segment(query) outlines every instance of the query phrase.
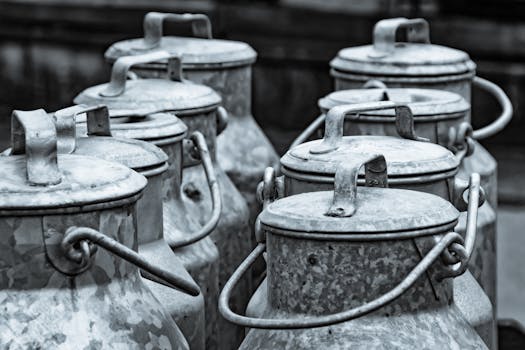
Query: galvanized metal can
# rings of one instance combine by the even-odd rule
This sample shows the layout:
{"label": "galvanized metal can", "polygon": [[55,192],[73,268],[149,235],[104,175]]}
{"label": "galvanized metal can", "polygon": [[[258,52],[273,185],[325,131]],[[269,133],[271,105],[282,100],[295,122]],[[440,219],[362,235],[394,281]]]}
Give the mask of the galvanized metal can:
{"label": "galvanized metal can", "polygon": [[[168,156],[162,150],[148,142],[123,138],[112,137],[108,107],[102,106],[85,108],[75,106],[55,112],[54,117],[58,130],[58,147],[60,153],[71,153],[96,157],[120,163],[144,175],[149,180],[142,197],[137,203],[138,251],[151,262],[168,270],[177,272],[188,280],[194,282],[184,265],[184,254],[174,254],[164,237],[164,230],[172,236],[174,231],[182,235],[192,234],[189,230],[182,232],[173,229],[173,220],[172,211],[178,209],[173,200],[165,200],[166,188],[172,186],[173,177],[168,175]],[[203,294],[193,297],[164,285],[148,280],[143,280],[167,311],[177,323],[192,349],[205,349],[205,307]],[[179,143],[186,134],[186,128],[179,120],[171,130],[179,139]],[[75,137],[77,122],[79,126],[79,135],[86,134],[86,136]],[[202,287],[208,287],[207,283],[198,285]],[[215,248],[215,259],[218,255]],[[206,276],[212,280],[213,276]]]}
{"label": "galvanized metal can", "polygon": [[[243,42],[228,40],[213,39],[211,25],[207,16],[202,14],[182,14],[150,12],[144,18],[144,38],[126,40],[115,43],[106,51],[105,56],[108,62],[113,63],[118,57],[148,53],[159,49],[181,56],[185,77],[190,80],[213,88],[222,98],[223,107],[229,112],[230,118],[228,126],[217,138],[217,158],[223,169],[244,197],[250,208],[250,218],[252,225],[260,211],[260,205],[256,200],[254,195],[257,184],[263,176],[264,170],[267,166],[278,167],[279,159],[273,147],[253,118],[251,110],[252,66],[256,59],[256,53],[250,46]],[[132,71],[141,77],[166,77],[167,61],[162,60],[138,65]],[[182,22],[191,23],[194,37],[185,37],[164,35],[162,25],[166,22]]]}
{"label": "galvanized metal can", "polygon": [[[475,145],[470,137],[465,142],[465,136],[471,134],[471,128],[467,125],[470,106],[463,97],[457,94],[442,90],[407,88],[382,88],[341,90],[331,93],[319,100],[319,106],[322,113],[315,123],[319,124],[323,122],[328,110],[336,106],[369,102],[389,101],[406,104],[412,111],[415,132],[418,137],[423,137],[434,143],[441,145],[454,152],[464,152],[466,147],[475,150],[479,144]],[[488,201],[479,209],[477,236],[476,244],[470,264],[470,270],[495,306],[496,300],[496,212]],[[344,125],[344,135],[382,135],[399,137],[397,130],[396,121],[394,110],[385,110],[365,111],[347,118]],[[464,157],[457,176],[466,180],[473,169],[462,166],[472,155]],[[461,213],[457,232],[465,233],[465,213]],[[490,182],[496,178],[482,178],[482,184],[492,189],[495,184]],[[297,144],[306,139],[310,132],[305,132],[293,144]]]}
{"label": "galvanized metal can", "polygon": [[[416,191],[357,186],[359,170],[365,164],[366,186],[387,187],[387,165],[382,155],[353,153],[344,163],[340,163],[336,171],[333,191],[318,191],[292,195],[267,204],[260,216],[259,245],[233,275],[221,293],[219,308],[222,314],[233,322],[253,329],[249,331],[240,349],[366,349],[420,348],[433,349],[488,349],[454,304],[452,282],[448,277],[458,276],[465,271],[474,240],[479,193],[479,175],[473,175],[469,189],[469,228],[465,241],[453,230],[459,214],[450,202],[432,194]],[[266,307],[261,318],[250,318],[232,312],[228,305],[229,297],[239,278],[265,250],[267,254],[268,297]],[[459,252],[462,258],[458,267],[447,258],[452,251]]]}
{"label": "galvanized metal can", "polygon": [[[467,184],[456,176],[460,165],[460,158],[441,146],[427,142],[414,141],[421,138],[415,132],[414,123],[416,119],[407,105],[388,101],[340,105],[327,112],[325,135],[323,139],[300,144],[290,149],[281,159],[281,165],[284,176],[282,180],[282,194],[286,196],[301,193],[328,190],[333,188],[335,170],[339,163],[343,163],[352,157],[354,153],[378,153],[384,155],[389,169],[389,187],[400,188],[421,191],[437,195],[461,207],[463,204],[461,196]],[[469,272],[455,280],[454,294],[457,307],[490,347],[495,341],[495,323],[490,302],[488,298]],[[394,110],[393,120],[398,137],[374,136],[342,136],[346,117],[352,121],[359,120],[366,114],[380,114],[389,110]],[[251,315],[259,315],[264,308],[264,285],[261,285],[250,302],[247,313]],[[464,134],[463,143],[458,140],[453,144],[468,143]],[[482,204],[477,217],[481,218],[481,209],[487,204]],[[457,154],[463,158],[467,154],[462,151]],[[361,178],[358,183],[365,184]],[[399,138],[399,134],[406,138]]]}
{"label": "galvanized metal can", "polygon": [[92,347],[141,349],[150,347],[188,349],[188,344],[174,322],[143,282],[137,267],[150,278],[160,278],[170,285],[193,295],[200,294],[197,286],[172,273],[150,263],[134,251],[137,246],[137,212],[136,203],[147,183],[143,176],[119,164],[85,156],[62,154],[57,155],[57,139],[55,126],[43,109],[30,112],[15,111],[13,115],[11,155],[0,158],[2,173],[0,215],[2,241],[12,243],[2,245],[2,274],[0,292],[2,303],[0,342],[2,348],[22,349],[33,348],[65,348]]}
{"label": "galvanized metal can", "polygon": [[[493,135],[502,129],[512,118],[512,107],[509,100],[502,90],[494,84],[474,75],[476,66],[466,52],[442,46],[430,44],[428,23],[423,19],[390,18],[376,23],[373,36],[373,44],[342,49],[331,62],[331,74],[335,80],[335,90],[342,90],[358,88],[371,79],[379,80],[391,88],[402,87],[427,88],[445,90],[457,93],[470,102],[471,98],[471,88],[473,84],[491,93],[502,106],[503,110],[500,116],[491,124],[473,132],[474,139],[482,139]],[[473,172],[479,172],[482,178],[482,184],[492,208],[497,209],[497,164],[494,158],[480,145],[476,143],[474,154],[463,162],[461,172],[467,176]],[[396,36],[405,33],[406,41],[397,43]]]}
{"label": "galvanized metal can", "polygon": [[[188,127],[190,133],[198,131],[204,135],[220,192],[221,212],[217,225],[209,235],[219,250],[219,261],[218,282],[222,287],[228,276],[249,252],[254,240],[249,224],[249,212],[246,202],[225,173],[216,159],[216,135],[225,128],[227,114],[220,105],[221,99],[211,88],[182,80],[181,63],[179,58],[165,52],[158,52],[140,56],[121,57],[113,66],[112,79],[110,83],[89,88],[75,98],[75,103],[88,105],[107,104],[112,116],[112,130],[115,135],[142,139],[162,145],[168,144],[173,135],[166,135],[167,130],[177,119],[173,116],[150,114],[151,111],[166,112],[179,117]],[[201,160],[195,156],[194,145],[190,140],[184,140],[182,144],[178,143],[171,152],[179,157],[174,159],[179,166],[182,159],[182,177],[178,191],[182,190],[181,197],[190,216],[202,225],[216,217],[205,169],[201,165]],[[126,81],[125,77],[130,67],[147,62],[154,62],[162,59],[168,59],[169,75],[172,79],[139,79]],[[243,336],[243,330],[219,317],[216,322],[218,337],[213,342],[213,337],[209,337],[208,347],[230,348],[240,343]],[[251,281],[247,279],[234,303],[236,309],[243,311],[247,304]],[[150,130],[150,137],[140,136],[141,130]],[[133,116],[147,116],[138,118]]]}

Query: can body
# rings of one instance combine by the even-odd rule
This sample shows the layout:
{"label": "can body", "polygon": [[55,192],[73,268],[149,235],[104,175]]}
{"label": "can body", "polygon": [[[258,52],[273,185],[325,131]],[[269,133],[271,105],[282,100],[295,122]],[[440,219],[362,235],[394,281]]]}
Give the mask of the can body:
{"label": "can body", "polygon": [[[210,237],[217,247],[219,252],[219,285],[221,289],[231,274],[249,253],[254,243],[253,233],[249,224],[250,216],[248,207],[243,197],[223,170],[215,157],[216,143],[216,110],[190,115],[177,114],[188,127],[189,132],[200,131],[205,137],[214,165],[215,173],[220,190],[222,206],[221,214],[217,227],[211,232]],[[182,197],[190,213],[203,225],[211,215],[212,207],[211,195],[208,186],[205,172],[199,161],[193,158],[189,149],[185,149],[183,156],[182,189]],[[218,326],[218,349],[225,349],[236,348],[242,340],[244,333],[242,327],[236,326],[219,317]],[[241,284],[239,291],[232,299],[232,307],[239,311],[245,310],[251,289],[251,279],[245,279]]]}
{"label": "can body", "polygon": [[[204,297],[204,317],[199,318],[205,325],[205,336],[197,332],[196,337],[201,337],[199,341],[205,340],[205,349],[214,349],[218,331],[218,317],[217,302],[219,290],[219,251],[209,236],[187,246],[174,249],[175,255],[199,286]],[[169,140],[157,140],[152,142],[161,148],[168,156],[169,167],[164,176],[162,191],[160,195],[163,199],[163,215],[164,235],[170,241],[174,241],[198,230],[200,225],[194,212],[190,212],[184,201],[181,189],[182,183],[182,140],[175,141]],[[188,326],[199,330],[198,323],[192,326],[191,319],[187,319]]]}
{"label": "can body", "polygon": [[[489,347],[496,343],[495,332],[496,325],[493,318],[493,311],[489,300],[478,283],[474,281],[469,272],[468,272],[454,279],[454,303],[463,316],[478,333]],[[285,168],[283,169],[284,177],[284,186],[285,196],[309,192],[333,190],[333,177],[317,176],[312,176],[308,179],[300,176]],[[450,201],[450,190],[453,186],[453,174],[432,180],[422,181],[418,178],[398,180],[389,180],[389,187],[414,190],[434,194]],[[267,282],[263,282],[259,287],[250,301],[247,311],[248,316],[261,316],[264,309],[265,309]],[[483,223],[493,217],[493,212],[486,202],[478,211],[478,220]],[[460,220],[464,222],[467,213],[461,213]],[[478,236],[477,243],[482,239]],[[478,307],[471,307],[472,303]],[[478,230],[483,227],[478,225]],[[465,299],[467,295],[471,296]]]}
{"label": "can body", "polygon": [[[193,279],[185,269],[181,260],[172,251],[164,239],[165,231],[168,227],[163,226],[163,194],[164,172],[152,172],[143,174],[148,178],[148,183],[143,193],[137,204],[138,250],[148,261],[169,271],[173,271],[189,280]],[[168,286],[144,279],[144,282],[153,293],[164,308],[171,316],[180,328],[189,344],[191,349],[205,349],[205,311],[203,293],[195,297],[183,293]]]}
{"label": "can body", "polygon": [[74,214],[66,214],[0,217],[0,233],[4,242],[14,242],[11,246],[4,245],[2,254],[3,276],[0,283],[0,293],[3,309],[0,319],[1,328],[0,343],[2,348],[24,349],[37,347],[44,348],[63,348],[96,347],[140,349],[151,347],[170,347],[180,349],[188,349],[187,343],[175,323],[162,307],[153,294],[144,284],[136,267],[100,248],[93,257],[92,265],[85,271],[71,276],[63,274],[54,268],[54,264],[66,263],[52,258],[50,264],[47,256],[51,250],[56,251],[66,229],[72,226],[86,226],[96,229],[130,248],[137,248],[136,208],[134,204]]}
{"label": "can body", "polygon": [[[330,234],[326,240],[308,239],[307,234],[298,239],[295,231],[293,237],[287,235],[285,230],[266,227],[262,225],[267,238],[268,282],[267,304],[262,314],[266,318],[306,317],[331,314],[359,306],[365,302],[378,297],[400,282],[412,267],[419,262],[421,253],[425,254],[440,235],[421,237],[410,240],[366,241],[337,239],[337,234]],[[368,315],[349,321],[326,327],[292,330],[269,330],[251,329],[240,349],[403,349],[416,348],[439,349],[486,349],[485,345],[452,302],[452,282],[448,279],[436,284],[433,275],[440,269],[434,265],[427,273],[426,278],[421,278],[402,296],[390,304]],[[322,284],[323,288],[311,288]]]}

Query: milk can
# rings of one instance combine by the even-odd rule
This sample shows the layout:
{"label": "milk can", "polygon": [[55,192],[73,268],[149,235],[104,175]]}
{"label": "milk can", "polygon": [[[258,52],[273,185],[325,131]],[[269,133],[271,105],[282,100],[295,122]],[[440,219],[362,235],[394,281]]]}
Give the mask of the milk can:
{"label": "milk can", "polygon": [[141,196],[147,182],[143,176],[119,164],[85,156],[63,154],[57,155],[56,131],[52,121],[42,109],[30,112],[14,111],[12,118],[12,155],[0,158],[2,200],[0,204],[0,233],[2,237],[0,292],[2,311],[0,318],[0,347],[14,349],[41,348],[49,349],[98,348],[124,348],[131,349],[158,348],[188,349],[188,344],[174,322],[144,283],[138,272],[140,267],[143,276],[157,280],[195,296],[199,294],[199,288],[190,281],[149,261],[135,251],[137,247],[137,201]]}
{"label": "milk can", "polygon": [[[464,204],[462,195],[466,188],[466,183],[457,177],[460,158],[467,154],[462,150],[455,155],[447,149],[433,143],[414,141],[421,138],[414,131],[414,119],[409,106],[388,101],[336,106],[327,115],[324,139],[301,144],[289,150],[281,159],[281,169],[284,177],[276,180],[276,185],[267,184],[259,189],[277,187],[281,195],[287,196],[295,194],[333,189],[334,174],[338,164],[351,160],[355,153],[360,154],[378,153],[384,155],[388,166],[388,182],[390,187],[414,190],[430,193],[441,197],[455,204],[458,208],[463,209]],[[495,326],[490,301],[471,274],[468,272],[454,281],[454,295],[455,303],[464,316],[491,347],[494,341]],[[370,113],[394,108],[395,116],[396,132],[406,138],[400,138],[381,136],[342,136],[345,115],[353,121],[356,114]],[[260,315],[265,306],[265,283],[258,288],[246,311],[250,315]],[[364,179],[359,178],[359,184],[364,184]],[[463,144],[467,143],[464,136]]]}
{"label": "milk can", "polygon": [[[138,215],[137,220],[138,229],[137,236],[139,247],[139,252],[151,262],[182,275],[188,280],[192,280],[185,268],[180,258],[173,253],[164,238],[164,229],[171,234],[173,230],[167,230],[172,227],[162,223],[173,219],[164,207],[170,207],[171,201],[163,203],[164,187],[171,186],[171,178],[167,177],[168,163],[168,156],[159,148],[149,143],[142,141],[112,137],[107,106],[96,106],[84,109],[73,107],[55,112],[54,116],[58,131],[58,143],[59,153],[71,153],[91,156],[108,160],[118,162],[144,175],[148,181],[144,194],[137,204]],[[185,295],[165,285],[145,280],[146,284],[179,326],[192,349],[205,349],[205,312],[203,296],[193,297]],[[79,114],[83,115],[88,137],[76,137],[76,122]],[[176,124],[181,139],[186,133],[186,127],[180,122]],[[83,134],[83,128],[79,128],[79,134]],[[192,233],[186,230],[186,234]]]}
{"label": "milk can", "polygon": [[[383,156],[355,153],[336,169],[334,190],[303,193],[279,199],[267,205],[261,214],[258,234],[259,244],[228,281],[220,296],[219,309],[228,320],[253,329],[249,331],[240,349],[457,349],[487,349],[485,345],[454,304],[451,278],[465,272],[474,239],[479,192],[479,175],[473,175],[468,193],[469,227],[465,240],[453,230],[458,218],[458,212],[451,203],[435,195],[417,191],[357,186],[359,169],[366,163],[365,179],[368,186],[386,187],[387,183],[386,163]],[[261,318],[246,317],[232,312],[228,305],[230,295],[240,277],[265,250],[267,255],[268,294],[266,307]],[[460,259],[454,261],[448,260],[451,255]]]}
{"label": "milk can", "polygon": [[[221,99],[213,90],[205,86],[182,80],[179,58],[164,52],[158,52],[139,56],[122,57],[114,64],[110,83],[96,86],[87,89],[75,98],[75,103],[90,105],[106,104],[109,108],[112,116],[112,129],[115,136],[120,136],[147,139],[143,136],[133,136],[131,132],[139,135],[142,129],[152,129],[148,141],[157,142],[157,145],[168,144],[170,136],[165,133],[175,118],[149,113],[150,124],[141,124],[141,119],[132,116],[153,110],[175,114],[188,126],[189,132],[200,131],[205,137],[221,198],[222,208],[217,226],[212,231],[210,237],[217,246],[219,253],[219,284],[222,286],[235,267],[248,255],[254,240],[249,224],[249,212],[245,201],[223,170],[215,156],[217,134],[224,129],[227,120],[225,111],[220,105]],[[183,166],[182,179],[182,199],[188,208],[188,213],[202,225],[215,217],[217,212],[214,208],[212,197],[207,180],[206,173],[195,154],[193,145],[186,139],[183,146],[182,162]],[[151,79],[125,80],[129,67],[146,62],[150,62],[169,58],[169,75],[171,79]],[[219,345],[239,344],[243,335],[242,328],[234,326],[220,318],[218,322],[218,337]],[[244,310],[247,304],[251,281],[247,279],[235,299],[236,310]],[[129,134],[125,134],[123,129],[130,129]]]}
{"label": "milk can", "polygon": [[[432,142],[439,144],[455,152],[464,147],[463,141],[466,133],[471,134],[470,127],[464,122],[468,122],[469,104],[458,94],[442,90],[411,88],[382,88],[341,90],[331,93],[318,101],[322,113],[310,127],[298,137],[294,144],[298,144],[306,140],[317,126],[322,124],[328,110],[339,105],[368,102],[389,101],[407,104],[412,111],[415,131],[418,136],[426,138]],[[496,215],[490,202],[486,202],[479,210],[477,232],[478,236],[469,269],[488,295],[492,303],[496,306]],[[388,110],[376,110],[359,113],[358,117],[349,118],[345,124],[344,135],[379,135],[398,136],[393,109]],[[468,172],[473,169],[464,167],[471,155],[460,164],[459,176],[466,179]],[[492,179],[481,177],[483,187],[493,188]],[[456,230],[463,233],[465,228],[464,212],[460,217],[460,224]],[[474,145],[470,136],[467,140],[467,147],[475,150],[479,145]]]}
{"label": "milk can", "polygon": [[[246,43],[228,40],[213,39],[211,25],[207,16],[203,14],[181,14],[150,12],[144,18],[144,38],[121,41],[113,44],[105,53],[106,60],[113,63],[118,57],[141,54],[157,50],[163,50],[183,56],[183,68],[187,79],[209,86],[219,93],[223,100],[223,105],[231,116],[227,128],[217,137],[217,158],[224,170],[242,194],[250,208],[252,223],[260,211],[260,206],[254,196],[256,186],[262,177],[266,166],[279,166],[278,157],[273,147],[253,118],[251,110],[252,65],[256,59],[256,52]],[[166,75],[166,59],[135,66],[132,71],[141,77],[162,77]],[[163,35],[164,22],[191,23],[195,38]]]}
{"label": "milk can", "polygon": [[[458,93],[469,102],[471,101],[471,84],[487,91],[494,96],[503,109],[501,115],[491,124],[473,132],[473,137],[478,140],[492,136],[505,127],[512,117],[512,106],[507,96],[498,86],[484,79],[475,76],[476,65],[465,52],[451,48],[430,44],[428,23],[423,19],[393,18],[379,21],[374,27],[373,44],[342,49],[331,62],[331,74],[334,78],[336,90],[359,88],[370,79],[378,79],[389,87],[413,87],[439,89]],[[493,157],[480,145],[476,143],[474,155],[465,160],[461,170],[466,178],[472,172],[480,173],[487,197],[493,208],[497,209],[497,164]],[[405,33],[406,41],[397,43],[396,36]]]}
{"label": "milk can", "polygon": [[[205,298],[205,309],[206,337],[202,336],[201,340],[206,339],[206,348],[212,348],[217,338],[217,323],[218,315],[217,304],[219,289],[218,275],[219,271],[219,254],[217,248],[208,235],[216,226],[220,215],[221,199],[210,156],[205,141],[199,132],[195,132],[187,146],[195,147],[198,151],[190,154],[194,157],[202,159],[209,184],[213,203],[213,213],[206,225],[201,226],[195,217],[195,212],[191,213],[182,199],[181,185],[182,171],[182,143],[187,134],[187,127],[176,117],[170,114],[156,113],[152,114],[116,117],[111,118],[111,131],[114,136],[130,139],[136,139],[156,145],[164,150],[168,156],[169,167],[164,176],[162,193],[159,198],[163,198],[163,224],[165,232],[165,239],[176,255],[200,286]],[[82,132],[90,126],[79,122],[76,129]],[[188,318],[187,323],[191,324],[192,320]],[[76,120],[82,122],[82,117]]]}

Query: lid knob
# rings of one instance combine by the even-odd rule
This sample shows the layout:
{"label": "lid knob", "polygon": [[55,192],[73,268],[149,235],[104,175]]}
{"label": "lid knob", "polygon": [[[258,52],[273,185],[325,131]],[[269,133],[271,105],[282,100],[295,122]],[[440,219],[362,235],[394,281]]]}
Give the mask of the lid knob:
{"label": "lid knob", "polygon": [[181,57],[175,54],[169,53],[165,51],[155,51],[153,52],[140,55],[124,56],[117,59],[113,65],[112,69],[110,82],[109,82],[104,90],[100,92],[100,95],[104,97],[117,97],[124,93],[129,69],[136,65],[150,63],[168,59],[168,75],[171,80],[182,81],[182,68]]}
{"label": "lid knob", "polygon": [[32,111],[21,111],[17,110],[13,111],[11,121],[11,129],[12,155],[22,154],[26,154],[26,163],[27,179],[31,184],[44,186],[57,184],[61,182],[61,176],[58,168],[57,159],[57,136],[54,124],[43,109],[39,109]]}
{"label": "lid knob", "polygon": [[386,161],[383,155],[373,154],[355,154],[354,158],[349,160],[344,163],[340,163],[335,173],[334,188],[334,195],[332,204],[325,215],[335,217],[350,217],[356,212],[357,208],[356,200],[357,194],[357,183],[359,171],[364,164],[365,168],[365,182],[367,187],[380,187],[384,188],[388,187],[387,170],[387,166]]}
{"label": "lid knob", "polygon": [[397,103],[390,101],[382,101],[378,102],[341,105],[334,107],[327,112],[325,122],[325,132],[324,137],[321,143],[312,147],[309,153],[316,154],[322,154],[334,151],[338,148],[343,136],[345,118],[349,115],[356,114],[369,111],[391,109],[395,109],[396,127],[399,136],[408,139],[422,141],[429,141],[425,138],[418,137],[415,133],[414,126],[414,119],[410,108],[406,105]]}
{"label": "lid knob", "polygon": [[145,15],[143,23],[144,32],[143,49],[151,49],[159,46],[163,35],[163,25],[165,21],[180,23],[191,23],[193,35],[196,37],[207,39],[212,39],[212,34],[211,23],[208,17],[204,14],[192,14],[188,13],[182,14],[166,13],[154,12],[150,12]]}
{"label": "lid knob", "polygon": [[400,17],[382,20],[376,23],[374,27],[373,40],[373,45],[375,53],[372,55],[375,57],[383,57],[395,50],[396,36],[399,30],[403,29],[406,33],[406,41],[413,43],[430,43],[429,34],[429,26],[427,21],[422,18],[409,19]]}

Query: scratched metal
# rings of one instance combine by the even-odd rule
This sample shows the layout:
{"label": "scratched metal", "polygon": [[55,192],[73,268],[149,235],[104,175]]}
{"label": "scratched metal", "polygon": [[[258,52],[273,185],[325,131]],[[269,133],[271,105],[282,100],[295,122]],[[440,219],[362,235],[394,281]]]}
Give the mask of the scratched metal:
{"label": "scratched metal", "polygon": [[[385,293],[402,280],[434,243],[434,237],[374,242],[342,242],[332,238],[338,234],[330,234],[325,241],[308,240],[307,235],[300,239],[287,236],[286,231],[267,231],[268,291],[268,302],[263,313],[263,317],[280,318],[295,317],[299,315],[325,315],[358,306]],[[333,326],[299,330],[250,330],[240,349],[377,349],[487,349],[482,340],[470,326],[453,303],[452,281],[448,279],[439,282],[435,277],[441,265],[439,259],[423,278],[397,300],[369,315]]]}
{"label": "scratched metal", "polygon": [[[217,247],[219,252],[219,285],[221,289],[233,271],[250,252],[254,240],[252,230],[249,224],[249,211],[245,200],[225,173],[218,162],[214,160],[214,167],[221,194],[222,206],[221,216],[217,226],[212,232],[210,236]],[[211,216],[211,197],[204,170],[192,157],[188,147],[186,147],[183,156],[182,198],[190,211],[202,225]],[[232,348],[239,345],[244,335],[242,327],[236,326],[226,321],[219,316],[218,329],[218,343],[220,349]],[[189,134],[194,131],[199,131],[206,135],[216,128],[215,115],[211,114],[189,115],[178,115],[188,127]],[[232,297],[232,307],[239,312],[244,311],[248,302],[251,283],[250,279],[245,279],[240,285],[238,292]],[[211,143],[216,140],[212,137],[206,140],[211,151],[216,148]],[[215,159],[214,154],[211,159]]]}
{"label": "scratched metal", "polygon": [[[279,169],[279,158],[273,147],[253,117],[251,110],[251,98],[252,72],[251,65],[244,65],[239,67],[207,69],[184,68],[184,78],[213,88],[222,98],[222,104],[229,114],[229,119],[227,127],[217,138],[217,154],[218,162],[240,192],[248,204],[250,211],[250,227],[252,227],[256,217],[261,209],[260,205],[254,195],[258,182],[262,179],[265,168],[270,166]],[[150,67],[146,68],[134,67],[132,70],[142,77],[166,77],[166,69]]]}
{"label": "scratched metal", "polygon": [[71,215],[23,216],[4,216],[0,218],[1,251],[0,266],[0,297],[2,308],[0,319],[0,347],[10,349],[76,349],[80,348],[101,349],[125,348],[130,349],[189,349],[188,345],[175,324],[140,278],[137,268],[103,249],[98,249],[88,270],[76,276],[67,276],[57,271],[46,259],[44,240],[49,234],[60,235],[71,225],[93,227],[131,248],[137,249],[135,213],[135,206],[131,204],[123,207]]}
{"label": "scratched metal", "polygon": [[[471,283],[468,271],[454,280],[455,287],[454,292],[457,307],[463,315],[482,337],[485,342],[492,348],[495,343],[495,325],[492,308],[489,300],[478,283]],[[450,201],[453,187],[454,172],[434,181],[430,176],[409,176],[398,178],[389,178],[389,187],[421,191],[434,194]],[[301,173],[284,168],[284,191],[286,196],[309,192],[333,190],[334,175],[306,176],[304,180]],[[478,218],[479,222],[476,243],[489,239],[494,235],[481,223],[489,221],[495,215],[488,202],[478,210]],[[265,306],[266,295],[265,282],[255,292],[247,308],[247,314],[254,316],[260,316]],[[397,175],[401,175],[403,166],[393,169],[388,157],[386,157],[387,165]],[[363,186],[364,182],[358,180],[358,185]],[[479,306],[475,308],[471,307],[473,303]],[[471,295],[469,299],[462,296]]]}
{"label": "scratched metal", "polygon": [[[205,307],[205,321],[206,333],[205,338],[206,349],[212,349],[216,348],[219,314],[217,309],[219,289],[219,251],[209,236],[199,241],[184,247],[173,250],[186,269],[200,287],[204,297]],[[174,142],[167,142],[157,141],[158,145],[165,151],[169,159],[169,167],[165,175],[165,180],[163,184],[164,213],[163,224],[166,238],[170,241],[176,240],[197,231],[200,227],[196,213],[191,211],[184,202],[181,189],[182,183],[182,139]]]}

